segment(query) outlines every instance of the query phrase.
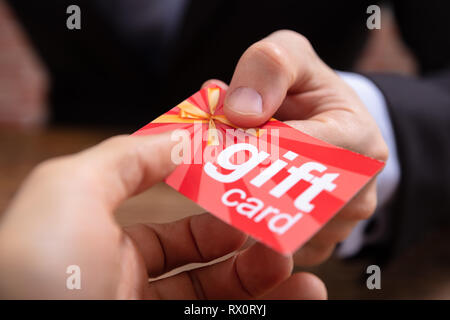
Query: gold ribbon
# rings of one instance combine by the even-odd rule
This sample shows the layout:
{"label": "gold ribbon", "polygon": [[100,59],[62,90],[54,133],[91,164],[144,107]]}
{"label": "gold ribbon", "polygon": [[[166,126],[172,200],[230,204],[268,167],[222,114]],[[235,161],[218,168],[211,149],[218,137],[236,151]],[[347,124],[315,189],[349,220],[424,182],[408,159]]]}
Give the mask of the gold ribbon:
{"label": "gold ribbon", "polygon": [[[220,98],[220,88],[207,88],[208,103],[209,109],[209,113],[191,103],[186,100],[176,106],[180,109],[179,114],[163,114],[152,122],[157,123],[189,123],[200,122],[209,124],[208,131],[208,145],[219,145],[219,139],[216,128],[215,121],[218,121],[234,128],[240,128],[233,124],[223,115],[214,115]],[[256,136],[258,136],[262,133],[260,129],[256,129]]]}

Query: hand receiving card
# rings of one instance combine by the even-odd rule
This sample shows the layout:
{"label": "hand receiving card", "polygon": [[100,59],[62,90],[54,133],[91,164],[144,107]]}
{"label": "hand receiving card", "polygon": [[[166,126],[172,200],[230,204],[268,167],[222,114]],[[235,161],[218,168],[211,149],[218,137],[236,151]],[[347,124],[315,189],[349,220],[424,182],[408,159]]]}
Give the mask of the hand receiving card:
{"label": "hand receiving card", "polygon": [[203,89],[133,134],[146,135],[172,131],[172,138],[179,142],[172,151],[172,160],[180,164],[166,180],[169,185],[214,215],[283,254],[291,254],[315,234],[384,166],[383,162],[334,146],[305,134],[273,118],[262,126],[254,129],[244,129],[234,126],[223,114],[224,89],[212,86]]}

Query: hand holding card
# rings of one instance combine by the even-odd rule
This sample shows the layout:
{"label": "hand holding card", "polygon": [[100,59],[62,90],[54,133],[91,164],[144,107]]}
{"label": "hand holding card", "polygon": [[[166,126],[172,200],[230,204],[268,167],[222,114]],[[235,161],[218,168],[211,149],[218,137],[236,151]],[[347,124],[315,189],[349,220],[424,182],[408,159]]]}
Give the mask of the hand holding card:
{"label": "hand holding card", "polygon": [[[206,84],[217,84],[228,91],[224,100],[224,114],[233,124],[243,127],[256,127],[263,124],[273,116],[302,132],[337,146],[354,151],[381,161],[386,161],[388,157],[388,149],[375,120],[357,94],[348,84],[320,59],[307,39],[300,34],[287,30],[280,30],[253,44],[243,53],[236,67],[229,86],[217,80],[210,80]],[[296,265],[307,266],[323,262],[333,251],[336,244],[346,239],[358,222],[371,217],[377,205],[377,186],[376,179],[372,179],[366,186],[362,188],[352,200],[348,203],[315,235],[296,252],[294,257]]]}
{"label": "hand holding card", "polygon": [[[224,221],[247,233],[281,253],[290,254],[307,241],[319,230],[383,167],[383,162],[331,145],[307,135],[281,122],[272,119],[259,128],[243,130],[230,123],[223,113],[224,90],[217,86],[209,86],[196,93],[188,99],[136,132],[135,135],[144,135],[176,130],[171,135],[180,142],[173,152],[174,160],[181,162],[175,170],[166,180],[168,184]],[[179,157],[180,150],[184,156]]]}

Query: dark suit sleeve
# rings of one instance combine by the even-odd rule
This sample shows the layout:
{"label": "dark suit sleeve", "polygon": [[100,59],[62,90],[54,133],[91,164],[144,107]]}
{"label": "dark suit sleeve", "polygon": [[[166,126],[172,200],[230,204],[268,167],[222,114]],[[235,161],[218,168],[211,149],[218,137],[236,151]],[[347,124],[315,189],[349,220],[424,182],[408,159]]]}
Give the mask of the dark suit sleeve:
{"label": "dark suit sleeve", "polygon": [[393,254],[401,252],[420,239],[434,227],[449,223],[450,219],[450,37],[450,25],[447,18],[450,7],[450,2],[431,0],[424,5],[422,1],[398,0],[392,3],[398,26],[404,42],[409,47],[416,58],[420,69],[420,76],[410,77],[397,75],[375,74],[367,75],[380,88],[386,99],[395,134],[401,169],[401,181],[389,214],[392,224],[390,248]]}
{"label": "dark suit sleeve", "polygon": [[450,219],[450,87],[443,84],[450,79],[450,72],[446,72],[437,79],[417,78],[410,78],[397,75],[368,75],[382,91],[386,99],[394,129],[401,170],[401,181],[389,214],[392,224],[391,243],[392,255],[401,252],[418,240],[434,227],[448,223]]}

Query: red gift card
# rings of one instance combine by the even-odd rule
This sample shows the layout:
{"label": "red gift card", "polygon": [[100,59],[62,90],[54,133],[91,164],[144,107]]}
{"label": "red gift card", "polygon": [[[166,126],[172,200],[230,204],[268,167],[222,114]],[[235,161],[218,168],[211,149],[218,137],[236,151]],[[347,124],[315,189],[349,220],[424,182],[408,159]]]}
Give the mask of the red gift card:
{"label": "red gift card", "polygon": [[236,127],[226,119],[223,112],[224,89],[212,86],[203,89],[133,134],[144,135],[172,131],[172,138],[179,142],[172,151],[172,160],[180,164],[166,180],[169,185],[219,218],[284,254],[291,254],[309,239],[320,229],[384,166],[383,162],[334,146],[305,134],[273,118],[260,128],[244,130]]}

